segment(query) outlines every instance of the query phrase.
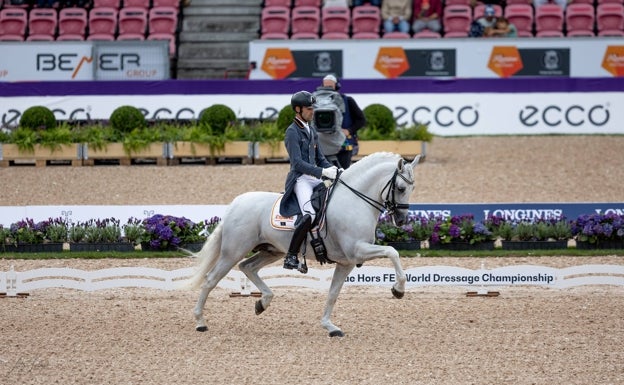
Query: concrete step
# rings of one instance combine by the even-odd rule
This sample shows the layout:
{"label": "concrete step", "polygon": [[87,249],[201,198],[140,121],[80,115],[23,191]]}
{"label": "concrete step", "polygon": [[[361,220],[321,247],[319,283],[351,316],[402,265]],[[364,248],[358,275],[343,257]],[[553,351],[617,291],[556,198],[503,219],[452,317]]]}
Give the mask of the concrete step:
{"label": "concrete step", "polygon": [[243,60],[247,60],[248,56],[248,43],[241,43],[233,44],[230,42],[224,42],[204,43],[206,42],[188,43],[182,42],[178,48],[178,58],[203,59],[235,58]]}
{"label": "concrete step", "polygon": [[179,41],[187,43],[216,42],[241,43],[248,44],[249,41],[259,38],[257,34],[252,32],[240,32],[218,33],[194,32],[182,32],[179,36]]}
{"label": "concrete step", "polygon": [[185,16],[182,23],[182,32],[189,32],[258,32],[260,28],[260,21],[259,17],[240,16],[232,15],[223,15],[218,17],[192,16]]}

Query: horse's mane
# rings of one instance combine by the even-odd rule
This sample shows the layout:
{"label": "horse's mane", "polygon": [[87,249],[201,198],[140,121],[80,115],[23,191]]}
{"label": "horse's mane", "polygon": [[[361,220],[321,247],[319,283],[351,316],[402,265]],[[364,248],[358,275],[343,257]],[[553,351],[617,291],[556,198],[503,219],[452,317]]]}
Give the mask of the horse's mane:
{"label": "horse's mane", "polygon": [[345,171],[345,175],[355,174],[359,174],[382,162],[388,162],[392,161],[396,165],[401,156],[397,154],[389,152],[377,152],[364,157],[360,160],[356,162],[350,167]]}

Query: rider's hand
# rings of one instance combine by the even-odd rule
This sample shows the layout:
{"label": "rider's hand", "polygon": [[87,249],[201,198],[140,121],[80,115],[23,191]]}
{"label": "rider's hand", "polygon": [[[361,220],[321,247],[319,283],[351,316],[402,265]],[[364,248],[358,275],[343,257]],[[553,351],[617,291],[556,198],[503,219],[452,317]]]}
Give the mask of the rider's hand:
{"label": "rider's hand", "polygon": [[332,180],[336,178],[338,170],[336,166],[331,166],[333,167],[325,168],[322,171],[322,176]]}

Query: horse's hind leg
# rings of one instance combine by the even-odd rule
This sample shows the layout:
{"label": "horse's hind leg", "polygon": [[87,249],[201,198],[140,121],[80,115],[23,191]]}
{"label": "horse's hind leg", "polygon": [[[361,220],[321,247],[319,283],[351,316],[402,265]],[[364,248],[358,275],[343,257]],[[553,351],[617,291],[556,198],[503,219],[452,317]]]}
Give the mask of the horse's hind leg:
{"label": "horse's hind leg", "polygon": [[206,280],[201,286],[200,294],[193,313],[196,321],[196,330],[202,332],[207,331],[207,326],[203,314],[203,310],[209,294],[217,285],[222,278],[233,268],[237,261],[235,260],[231,261],[221,258],[212,270],[206,274]]}
{"label": "horse's hind leg", "polygon": [[272,291],[258,275],[259,270],[283,257],[283,253],[274,253],[269,250],[262,250],[240,263],[239,268],[257,288],[262,292],[262,298],[255,303],[255,313],[258,315],[268,308],[272,300],[274,295]]}

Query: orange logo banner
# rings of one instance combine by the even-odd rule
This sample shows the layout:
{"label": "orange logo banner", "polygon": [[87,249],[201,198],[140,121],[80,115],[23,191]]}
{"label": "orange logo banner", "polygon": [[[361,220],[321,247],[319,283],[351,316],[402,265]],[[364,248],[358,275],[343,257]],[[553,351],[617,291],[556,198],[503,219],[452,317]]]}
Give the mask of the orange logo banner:
{"label": "orange logo banner", "polygon": [[409,69],[409,64],[405,52],[402,47],[380,47],[375,62],[374,68],[386,77],[389,78],[396,78]]}
{"label": "orange logo banner", "polygon": [[296,64],[289,48],[268,48],[265,53],[261,67],[262,70],[268,74],[274,79],[283,79],[285,78],[296,70]]}
{"label": "orange logo banner", "polygon": [[624,76],[624,46],[608,46],[602,61],[602,67],[614,76],[618,77],[620,76]]}
{"label": "orange logo banner", "polygon": [[523,68],[523,64],[517,47],[513,46],[494,46],[491,53],[488,64],[488,68],[500,76],[504,78],[512,76]]}

